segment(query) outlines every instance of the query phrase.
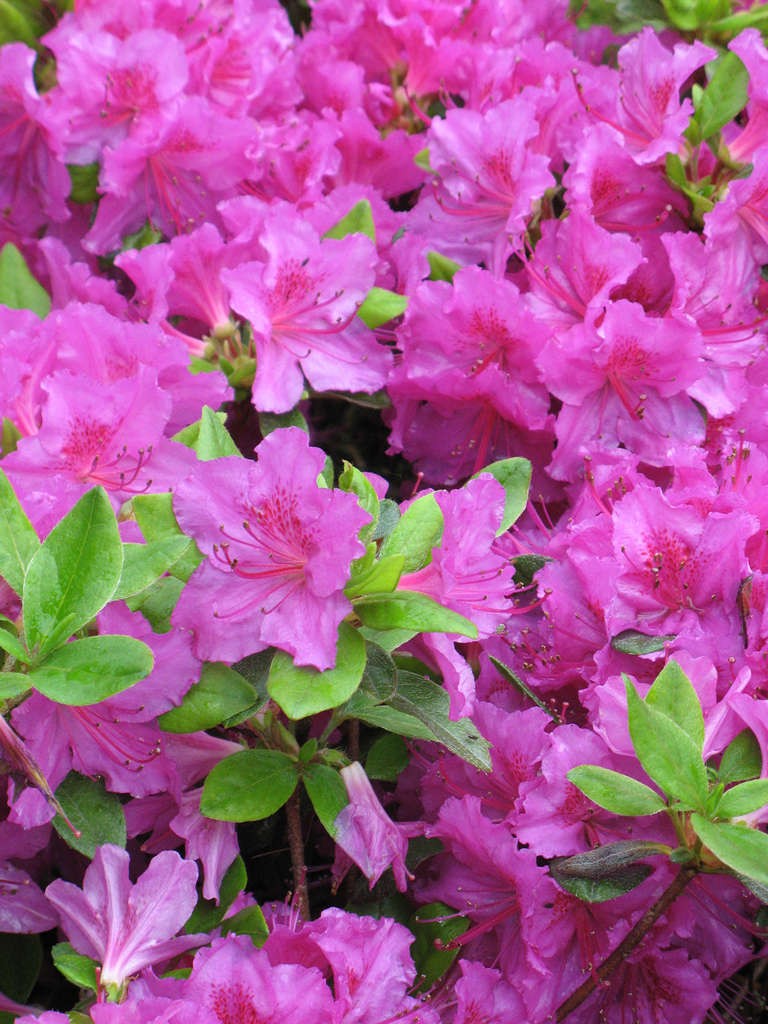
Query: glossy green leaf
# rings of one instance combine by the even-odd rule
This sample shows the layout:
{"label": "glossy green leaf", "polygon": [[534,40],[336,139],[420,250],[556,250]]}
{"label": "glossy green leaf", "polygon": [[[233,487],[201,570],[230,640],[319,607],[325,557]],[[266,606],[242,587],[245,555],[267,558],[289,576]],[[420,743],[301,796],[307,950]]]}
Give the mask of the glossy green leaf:
{"label": "glossy green leaf", "polygon": [[281,808],[293,794],[298,781],[298,771],[296,763],[283,751],[260,749],[249,749],[235,754],[219,762],[209,774],[204,784],[201,802],[201,812],[206,816],[215,820],[236,822],[255,821],[269,817]]}
{"label": "glossy green leaf", "polygon": [[247,871],[242,857],[236,856],[223,876],[219,890],[219,898],[218,902],[201,898],[184,927],[186,934],[192,934],[211,931],[218,926],[226,912],[240,893],[244,891],[247,885]]}
{"label": "glossy green leaf", "polygon": [[471,638],[477,638],[477,627],[463,616],[441,605],[424,594],[413,591],[399,590],[389,594],[373,594],[355,601],[354,609],[363,624],[377,630],[412,630],[425,633],[432,632],[455,634]]}
{"label": "glossy green leaf", "polygon": [[530,461],[524,458],[515,457],[495,462],[488,465],[479,473],[475,477],[488,472],[505,488],[505,505],[503,519],[496,533],[498,537],[506,532],[525,510],[528,500],[532,469]]}
{"label": "glossy green leaf", "polygon": [[768,805],[768,779],[757,779],[744,782],[726,791],[722,796],[715,810],[715,815],[720,818],[732,818],[750,814]]}
{"label": "glossy green leaf", "polygon": [[365,770],[369,778],[384,781],[395,782],[401,773],[408,765],[410,758],[409,749],[400,735],[384,735],[377,738],[372,745],[365,760]]}
{"label": "glossy green leaf", "polygon": [[30,685],[54,702],[71,706],[85,706],[95,704],[126,689],[149,675],[153,667],[153,653],[147,645],[132,637],[112,635],[86,637],[63,645],[32,670],[27,677]]}
{"label": "glossy green leaf", "polygon": [[90,859],[94,856],[98,846],[107,843],[125,847],[127,837],[125,816],[119,796],[107,792],[102,781],[85,777],[75,772],[70,772],[58,787],[55,795],[68,820],[80,834],[76,835],[60,813],[54,817],[53,824],[57,832],[68,845]]}
{"label": "glossy green leaf", "polygon": [[252,905],[244,908],[232,916],[224,918],[221,922],[221,928],[222,934],[247,935],[256,947],[260,947],[266,942],[270,932],[262,910],[258,905]]}
{"label": "glossy green leaf", "polygon": [[32,558],[40,546],[40,542],[13,489],[4,472],[0,471],[0,574],[18,595],[22,594],[24,576]]}
{"label": "glossy green leaf", "polygon": [[[13,243],[7,242],[0,252],[0,304],[15,309],[28,309],[43,318],[50,312],[51,304],[49,295],[32,274],[22,254]],[[0,22],[10,7],[4,0],[0,0]],[[0,41],[2,41],[2,32],[0,28]]]}
{"label": "glossy green leaf", "polygon": [[260,703],[256,690],[240,673],[222,663],[205,663],[202,669],[199,681],[193,685],[184,697],[181,704],[160,716],[158,723],[164,731],[174,733],[193,733],[211,728]]}
{"label": "glossy green leaf", "polygon": [[335,668],[321,672],[313,668],[296,666],[289,654],[278,650],[273,659],[267,683],[268,692],[290,719],[297,720],[319,712],[334,708],[348,700],[360,684],[366,662],[365,641],[358,631],[345,622],[340,624]]}
{"label": "glossy green leaf", "polygon": [[[173,510],[171,493],[139,495],[132,499],[131,507],[142,534],[148,543],[160,541],[173,537],[185,536],[179,526]],[[185,582],[204,558],[193,542],[191,547],[180,556],[170,567],[170,574]]]}
{"label": "glossy green leaf", "polygon": [[118,585],[123,566],[123,549],[114,512],[105,491],[99,487],[86,493],[51,532],[29,562],[23,585],[23,612],[26,641],[29,649],[38,648],[41,656],[53,647],[53,641],[61,624],[70,617],[68,636],[83,627],[110,601]]}
{"label": "glossy green leaf", "polygon": [[704,736],[704,722],[702,708],[696,691],[685,673],[676,661],[670,659],[656,678],[645,698],[646,705],[660,712],[681,728],[701,750],[703,746]]}
{"label": "glossy green leaf", "polygon": [[444,518],[433,494],[427,494],[413,501],[401,516],[393,529],[383,542],[381,549],[381,557],[402,553],[404,557],[404,572],[409,573],[416,571],[430,562],[432,557],[432,549],[440,543],[444,527]]}
{"label": "glossy green leaf", "polygon": [[435,281],[444,281],[452,284],[455,275],[461,268],[461,264],[435,251],[429,251],[427,255],[430,271],[428,280]]}
{"label": "glossy green leaf", "polygon": [[450,718],[449,709],[450,702],[447,692],[439,685],[426,678],[400,669],[397,674],[397,690],[388,702],[392,708],[411,716],[426,725],[435,738],[450,751],[482,771],[490,771],[491,766],[488,742],[480,734],[470,719],[466,718],[455,721]]}
{"label": "glossy green leaf", "polygon": [[607,810],[618,815],[635,816],[653,815],[665,809],[665,803],[659,795],[642,783],[626,775],[595,765],[583,765],[570,770],[566,777],[592,801]]}
{"label": "glossy green leaf", "polygon": [[357,315],[369,328],[373,329],[401,315],[407,307],[409,301],[408,297],[392,291],[374,286],[370,290],[365,299],[357,311]]}
{"label": "glossy green leaf", "polygon": [[688,734],[662,712],[648,705],[640,698],[629,680],[625,680],[626,685],[630,735],[637,755],[645,771],[667,796],[679,801],[687,808],[702,808],[706,805],[708,794],[708,780],[700,748]]}
{"label": "glossy green leaf", "polygon": [[54,964],[61,974],[76,987],[95,991],[98,987],[97,972],[99,965],[96,961],[88,957],[77,953],[69,942],[63,942],[55,944],[51,951]]}
{"label": "glossy green leaf", "polygon": [[638,656],[642,656],[663,651],[668,643],[675,639],[675,635],[661,635],[655,636],[645,634],[633,629],[625,629],[611,639],[610,643],[612,648],[621,653]]}
{"label": "glossy green leaf", "polygon": [[371,517],[371,521],[360,531],[360,539],[364,542],[368,541],[375,528],[379,513],[380,502],[375,490],[366,476],[345,459],[337,485],[339,489],[356,496],[360,505]]}
{"label": "glossy green leaf", "polygon": [[345,785],[338,770],[324,764],[311,764],[305,768],[303,776],[304,785],[313,807],[321,823],[332,838],[336,836],[335,820],[349,801]]}
{"label": "glossy green leaf", "polygon": [[762,755],[759,743],[753,732],[749,729],[745,729],[736,736],[726,748],[723,753],[718,772],[718,780],[725,785],[759,777],[762,770]]}
{"label": "glossy green leaf", "polygon": [[361,200],[342,218],[323,234],[323,238],[334,239],[342,239],[352,234],[360,233],[365,235],[373,241],[376,242],[376,231],[371,206],[369,200]]}
{"label": "glossy green leaf", "polygon": [[748,96],[749,73],[740,58],[734,52],[726,52],[721,55],[716,62],[708,84],[695,101],[695,118],[702,138],[706,139],[716,134],[729,123],[746,107]]}
{"label": "glossy green leaf", "polygon": [[120,579],[112,600],[121,600],[141,593],[157,579],[169,571],[175,562],[195,546],[193,542],[184,536],[173,536],[145,544],[124,543],[123,547],[124,559]]}
{"label": "glossy green leaf", "polygon": [[391,555],[374,562],[370,567],[358,574],[353,573],[345,589],[345,593],[348,597],[353,598],[368,594],[392,593],[395,589],[403,572],[404,559],[403,555]]}
{"label": "glossy green leaf", "polygon": [[695,812],[691,817],[691,824],[694,830],[705,846],[721,861],[736,873],[756,881],[764,886],[768,886],[768,835],[762,832],[743,825],[710,821]]}

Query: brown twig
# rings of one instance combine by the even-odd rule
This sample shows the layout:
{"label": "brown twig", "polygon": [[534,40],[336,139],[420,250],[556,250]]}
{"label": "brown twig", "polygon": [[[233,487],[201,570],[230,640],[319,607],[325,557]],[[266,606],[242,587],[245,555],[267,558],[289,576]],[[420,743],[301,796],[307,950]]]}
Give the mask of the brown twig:
{"label": "brown twig", "polygon": [[308,920],[310,915],[309,896],[306,878],[306,869],[300,811],[300,791],[298,786],[286,804],[286,813],[288,837],[292,868],[293,884],[296,903],[302,919]]}

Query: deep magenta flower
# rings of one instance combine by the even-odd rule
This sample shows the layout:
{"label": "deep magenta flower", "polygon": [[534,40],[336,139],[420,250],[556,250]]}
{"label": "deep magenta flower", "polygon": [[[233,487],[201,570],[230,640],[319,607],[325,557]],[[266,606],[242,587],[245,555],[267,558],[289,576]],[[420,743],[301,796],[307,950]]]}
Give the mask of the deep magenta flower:
{"label": "deep magenta flower", "polygon": [[198,871],[194,862],[184,860],[174,851],[165,851],[157,855],[134,885],[129,878],[129,853],[110,843],[98,848],[92,862],[86,870],[82,889],[58,878],[45,889],[48,900],[59,912],[63,929],[77,951],[101,962],[100,985],[120,990],[129,979],[145,967],[165,961],[201,944],[208,937],[194,934],[174,937],[189,917],[197,901],[196,884]]}
{"label": "deep magenta flower", "polygon": [[233,662],[272,645],[292,653],[297,663],[325,670],[334,664],[339,624],[352,607],[343,594],[352,559],[364,553],[356,534],[369,518],[352,495],[318,486],[317,478],[324,466],[324,453],[309,446],[307,435],[296,427],[274,431],[257,446],[258,463],[233,457],[201,463],[175,494],[174,507],[182,528],[194,538],[208,559],[196,570],[182,594],[173,617],[174,624],[194,631],[196,653],[203,659]]}

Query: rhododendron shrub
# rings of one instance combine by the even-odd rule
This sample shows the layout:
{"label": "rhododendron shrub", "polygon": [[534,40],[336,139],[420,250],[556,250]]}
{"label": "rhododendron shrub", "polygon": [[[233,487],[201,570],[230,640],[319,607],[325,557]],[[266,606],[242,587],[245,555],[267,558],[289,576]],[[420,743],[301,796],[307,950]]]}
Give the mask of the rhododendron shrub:
{"label": "rhododendron shrub", "polygon": [[7,1],[0,15],[0,1016],[27,1024],[263,1021],[351,1024],[590,1021],[694,1024],[759,1017],[768,891],[768,652],[767,193],[765,5],[718,0],[652,3],[385,0],[146,0]]}

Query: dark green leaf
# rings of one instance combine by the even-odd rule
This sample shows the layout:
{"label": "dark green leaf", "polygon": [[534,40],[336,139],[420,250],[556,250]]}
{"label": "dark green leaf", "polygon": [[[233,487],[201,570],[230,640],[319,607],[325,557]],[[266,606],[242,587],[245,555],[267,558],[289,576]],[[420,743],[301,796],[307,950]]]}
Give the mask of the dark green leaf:
{"label": "dark green leaf", "polygon": [[724,785],[760,777],[762,769],[762,755],[759,743],[753,732],[749,729],[745,729],[736,736],[726,748],[723,753],[718,773],[718,780]]}
{"label": "dark green leaf", "polygon": [[298,782],[297,765],[287,754],[277,750],[249,749],[235,754],[221,761],[212,770],[205,781],[201,802],[201,812],[206,816],[215,820],[238,822],[261,820],[270,816],[282,807],[292,795]]}
{"label": "dark green leaf", "polygon": [[409,763],[409,754],[408,747],[399,735],[385,735],[377,738],[372,745],[365,760],[365,770],[370,779],[395,782]]}
{"label": "dark green leaf", "polygon": [[756,779],[744,782],[726,791],[721,798],[715,810],[715,815],[720,818],[733,818],[749,814],[763,808],[768,802],[768,779]]}
{"label": "dark green leaf", "polygon": [[431,561],[432,549],[440,543],[444,527],[444,518],[433,494],[427,494],[413,501],[408,507],[384,541],[380,552],[382,557],[400,553],[405,557],[404,572],[410,573],[420,569]]}
{"label": "dark green leaf", "polygon": [[416,718],[426,726],[438,741],[450,751],[482,771],[490,771],[491,767],[488,742],[481,736],[470,719],[451,720],[449,713],[449,696],[441,686],[422,676],[400,670],[397,674],[397,690],[388,703],[396,710]]}
{"label": "dark green leaf", "polygon": [[[7,242],[0,252],[0,304],[15,309],[28,309],[43,319],[50,311],[51,306],[50,297],[31,273],[23,256],[17,247],[12,242]],[[0,24],[10,5],[0,0]],[[2,31],[0,27],[0,43],[2,40]]]}
{"label": "dark green leaf", "polygon": [[394,529],[398,522],[400,517],[399,507],[396,502],[389,499],[383,499],[380,504],[378,520],[369,539],[372,540],[382,540],[388,537]]}
{"label": "dark green leaf", "polygon": [[342,239],[352,234],[358,233],[363,234],[375,242],[376,238],[375,226],[371,206],[369,200],[361,200],[341,219],[337,222],[324,234],[322,238],[335,239]]}
{"label": "dark green leaf", "polygon": [[197,905],[185,925],[184,931],[189,934],[212,931],[221,921],[224,915],[236,898],[247,887],[247,872],[242,857],[237,856],[230,865],[222,879],[219,891],[219,901],[200,899]]}
{"label": "dark green leaf", "polygon": [[125,847],[127,837],[125,816],[121,802],[117,796],[106,791],[102,782],[70,772],[56,790],[55,795],[66,816],[80,835],[75,835],[60,813],[54,817],[53,824],[57,832],[68,845],[89,858],[93,858],[98,846],[107,843]]}
{"label": "dark green leaf", "polygon": [[702,709],[697,693],[687,676],[677,662],[670,659],[656,678],[645,698],[646,705],[665,715],[690,737],[700,752],[703,746],[704,736],[704,722]]}
{"label": "dark green leaf", "polygon": [[394,629],[392,630],[378,630],[361,625],[359,631],[366,640],[373,643],[389,653],[396,650],[417,634],[417,630]]}
{"label": "dark green leaf", "polygon": [[79,706],[96,704],[126,689],[149,675],[153,667],[153,653],[147,645],[132,637],[106,635],[88,637],[71,642],[57,649],[28,675],[29,684],[51,700],[64,705]]}
{"label": "dark green leaf", "polygon": [[158,723],[164,731],[174,733],[193,733],[214,727],[259,703],[258,695],[252,685],[240,674],[222,663],[205,663],[202,669],[199,681],[192,686],[185,696],[181,704],[160,716]]}
{"label": "dark green leaf", "polygon": [[14,491],[5,474],[0,469],[0,574],[18,595],[22,594],[24,576],[30,561],[40,546],[40,542],[35,531],[23,510]]}
{"label": "dark green leaf", "polygon": [[303,777],[304,785],[313,807],[321,823],[331,837],[335,837],[336,833],[335,821],[339,814],[349,802],[347,791],[339,771],[329,766],[321,764],[310,764],[305,770]]}
{"label": "dark green leaf", "polygon": [[408,297],[385,289],[374,286],[370,290],[365,299],[357,311],[357,315],[369,328],[373,329],[401,315],[408,306]]}
{"label": "dark green leaf", "polygon": [[408,928],[415,935],[415,940],[411,947],[411,952],[417,972],[416,992],[427,991],[444,976],[459,955],[461,948],[457,943],[455,947],[449,948],[452,941],[465,933],[471,924],[468,918],[456,915],[455,910],[440,902],[434,902],[421,907],[413,914],[408,922]]}
{"label": "dark green leaf", "polygon": [[289,427],[298,427],[308,433],[309,429],[305,418],[298,408],[286,413],[277,414],[273,413],[261,412],[258,414],[259,426],[260,432],[264,438],[274,430]]}
{"label": "dark green leaf", "polygon": [[515,584],[519,587],[524,587],[528,586],[532,583],[536,573],[553,559],[544,556],[528,554],[513,557],[512,562],[515,569]]}
{"label": "dark green leaf", "polygon": [[69,173],[71,185],[69,198],[73,202],[80,204],[88,204],[98,201],[99,194],[97,189],[100,169],[98,162],[85,165],[68,164],[67,169]]}
{"label": "dark green leaf", "polygon": [[471,638],[477,638],[477,627],[463,616],[439,604],[427,595],[413,591],[400,590],[387,594],[372,594],[354,602],[355,612],[366,626],[379,630],[409,629],[419,632],[437,632],[455,634]]}
{"label": "dark green leaf", "polygon": [[583,765],[570,770],[566,777],[592,801],[612,813],[629,816],[642,816],[655,814],[665,809],[665,803],[660,796],[648,787],[634,779],[620,773],[594,765]]}
{"label": "dark green leaf", "polygon": [[708,84],[695,102],[695,116],[702,138],[706,139],[719,132],[737,116],[747,104],[749,77],[747,70],[740,58],[734,52],[726,52],[719,57],[715,64]]}
{"label": "dark green leaf", "polygon": [[170,576],[159,579],[146,590],[137,595],[126,599],[127,606],[133,611],[140,611],[151,626],[154,632],[160,634],[169,632],[171,628],[170,618],[184,587],[183,580]]}
{"label": "dark green leaf", "polygon": [[64,942],[55,944],[51,950],[54,964],[61,974],[76,987],[95,991],[98,987],[97,974],[100,965],[89,957],[76,953],[70,943]]}
{"label": "dark green leaf", "polygon": [[296,666],[291,656],[281,651],[276,653],[272,662],[267,683],[268,692],[290,719],[297,720],[319,712],[334,708],[348,700],[360,684],[365,666],[366,656],[364,638],[346,622],[340,624],[335,668],[321,672],[313,668]]}
{"label": "dark green leaf", "polygon": [[407,738],[438,742],[437,737],[423,722],[412,715],[399,711],[387,705],[381,705],[359,690],[341,709],[344,719],[357,719],[367,724]]}
{"label": "dark green leaf", "polygon": [[701,757],[701,748],[674,722],[664,714],[640,699],[630,681],[625,679],[626,683],[630,735],[637,755],[646,772],[665,794],[681,803],[688,808],[700,808],[706,805],[708,794],[708,783],[706,770]]}
{"label": "dark green leaf", "polygon": [[627,867],[650,856],[669,853],[669,847],[662,844],[649,841],[626,840],[605,845],[574,856],[554,858],[550,863],[550,870],[558,880],[562,877],[598,879],[613,875]]}
{"label": "dark green leaf", "polygon": [[623,654],[641,656],[663,651],[668,643],[675,639],[675,635],[662,635],[656,636],[644,634],[634,629],[626,629],[612,638],[610,642],[613,649]]}
{"label": "dark green leaf", "polygon": [[16,1001],[23,1002],[28,998],[37,980],[43,960],[42,944],[38,935],[0,933],[0,993]]}
{"label": "dark green leaf", "polygon": [[690,820],[694,830],[703,843],[718,859],[735,873],[754,880],[764,886],[768,886],[768,835],[745,825],[709,821],[698,814],[693,813]]}
{"label": "dark green leaf", "polygon": [[504,487],[506,498],[503,519],[496,532],[498,536],[506,532],[525,510],[528,500],[532,469],[530,461],[524,458],[516,457],[491,463],[474,476],[476,477],[484,473],[489,473]]}
{"label": "dark green leaf", "polygon": [[394,693],[396,689],[396,677],[397,669],[393,659],[387,650],[370,641],[366,641],[366,663],[361,687],[380,703],[389,699]]}
{"label": "dark green leaf", "polygon": [[553,870],[552,875],[561,887],[583,901],[593,903],[603,902],[620,897],[638,886],[654,871],[650,865],[638,864],[619,871],[612,875],[597,879],[591,878],[581,878],[565,876],[561,877]]}
{"label": "dark green leaf", "polygon": [[513,685],[526,697],[535,705],[541,709],[555,721],[559,723],[559,717],[555,711],[551,708],[535,694],[533,690],[524,683],[511,669],[498,659],[490,654],[490,660],[502,677]]}
{"label": "dark green leaf", "polygon": [[29,649],[39,648],[41,656],[51,649],[53,636],[64,620],[71,616],[69,635],[86,625],[111,599],[119,582],[123,563],[123,549],[114,512],[105,491],[99,487],[86,493],[51,532],[29,562],[23,585],[23,612],[26,641]]}
{"label": "dark green leaf", "polygon": [[269,936],[269,929],[261,909],[256,904],[244,908],[230,917],[224,918],[221,922],[222,934],[248,935],[255,946],[260,947],[264,944]]}
{"label": "dark green leaf", "polygon": [[173,536],[145,544],[124,543],[123,548],[124,558],[122,571],[117,588],[113,596],[113,600],[121,600],[139,594],[146,589],[157,579],[170,570],[174,563],[194,547],[194,542],[183,536]]}

